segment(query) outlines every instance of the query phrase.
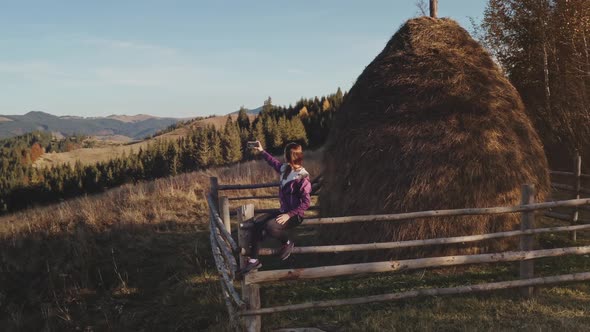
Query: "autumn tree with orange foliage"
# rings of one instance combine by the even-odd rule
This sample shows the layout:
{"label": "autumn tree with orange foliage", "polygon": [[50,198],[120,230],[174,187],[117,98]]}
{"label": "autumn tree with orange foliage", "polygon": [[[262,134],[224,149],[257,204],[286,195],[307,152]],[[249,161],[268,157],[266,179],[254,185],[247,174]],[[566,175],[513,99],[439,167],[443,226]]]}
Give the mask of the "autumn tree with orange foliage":
{"label": "autumn tree with orange foliage", "polygon": [[43,156],[44,150],[39,143],[34,143],[31,148],[30,151],[30,159],[33,164],[42,154]]}

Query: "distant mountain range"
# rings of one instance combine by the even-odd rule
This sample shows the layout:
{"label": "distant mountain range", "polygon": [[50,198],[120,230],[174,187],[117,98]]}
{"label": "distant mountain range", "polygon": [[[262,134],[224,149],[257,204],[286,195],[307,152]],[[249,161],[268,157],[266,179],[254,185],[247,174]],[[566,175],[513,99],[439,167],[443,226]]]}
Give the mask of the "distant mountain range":
{"label": "distant mountain range", "polygon": [[43,112],[33,111],[22,115],[0,115],[0,138],[12,137],[37,130],[54,132],[57,135],[66,135],[81,134],[104,137],[115,136],[124,136],[134,139],[141,139],[169,126],[179,121],[189,119],[169,118],[164,118],[141,114],[132,116],[124,115],[112,115],[105,117],[91,117],[87,118],[74,116],[56,116]]}

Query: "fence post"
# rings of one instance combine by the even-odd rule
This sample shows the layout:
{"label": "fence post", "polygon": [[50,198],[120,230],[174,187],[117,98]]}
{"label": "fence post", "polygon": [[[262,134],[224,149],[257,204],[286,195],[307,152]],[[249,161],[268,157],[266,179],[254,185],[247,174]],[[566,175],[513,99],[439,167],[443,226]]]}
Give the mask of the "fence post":
{"label": "fence post", "polygon": [[[577,151],[574,161],[574,166],[575,186],[576,194],[575,198],[578,199],[580,198],[581,178],[581,156]],[[578,224],[579,214],[579,210],[577,206],[576,207],[572,219],[572,225]],[[575,242],[577,239],[577,232],[573,231],[571,234],[571,240]]]}
{"label": "fence post", "polygon": [[224,225],[227,231],[231,234],[230,210],[229,205],[229,200],[227,196],[220,196],[219,199],[220,215],[224,223]]}
{"label": "fence post", "polygon": [[430,0],[430,17],[435,18],[439,17],[438,16],[438,0]]}
{"label": "fence post", "polygon": [[[520,279],[534,278],[534,260],[520,261]],[[522,185],[522,198],[521,205],[526,205],[534,203],[535,191],[534,185],[530,184]],[[525,230],[534,228],[534,211],[524,211],[521,215],[521,230]],[[534,243],[534,235],[521,235],[520,240],[520,251],[528,251],[533,249]],[[523,287],[521,290],[521,294],[526,297],[531,297],[534,291],[534,287]]]}
{"label": "fence post", "polygon": [[219,206],[219,191],[218,178],[216,177],[210,177],[210,192],[212,196],[213,200],[213,204],[214,204],[218,205],[216,206],[215,207],[219,214],[220,211]]}
{"label": "fence post", "polygon": [[[246,285],[243,279],[241,283],[242,291],[242,296],[244,301],[247,305],[249,310],[260,309],[261,305],[260,298],[260,287],[258,284]],[[252,332],[261,332],[261,315],[254,315],[252,316],[242,316],[243,324],[245,331]],[[246,204],[237,209],[237,214],[238,224],[253,217],[254,215],[254,204]],[[238,227],[239,248],[246,248],[244,232]],[[240,255],[240,267],[244,267],[247,262],[247,258],[244,255]],[[249,273],[255,273],[254,271]]]}

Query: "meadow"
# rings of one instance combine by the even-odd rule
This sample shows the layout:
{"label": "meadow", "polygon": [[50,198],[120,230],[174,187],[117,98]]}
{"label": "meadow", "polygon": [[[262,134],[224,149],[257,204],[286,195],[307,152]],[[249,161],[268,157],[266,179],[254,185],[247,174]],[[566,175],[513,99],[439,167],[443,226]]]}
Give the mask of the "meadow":
{"label": "meadow", "polygon": [[[136,153],[141,149],[146,150],[150,144],[154,144],[161,140],[173,141],[189,135],[191,128],[202,127],[212,125],[219,129],[223,127],[228,116],[212,116],[194,122],[190,127],[184,126],[150,139],[149,138],[141,141],[127,142],[107,141],[109,142],[96,142],[98,146],[90,148],[81,148],[66,152],[44,154],[35,162],[34,166],[38,168],[48,167],[70,163],[73,166],[78,160],[84,165],[90,165],[111,160],[121,156]],[[231,116],[234,121],[238,118],[236,113]],[[249,115],[249,119],[253,121],[255,117],[254,115]]]}
{"label": "meadow", "polygon": [[[0,217],[0,327],[7,331],[123,331],[225,331],[229,330],[226,309],[220,298],[219,284],[209,246],[207,205],[205,200],[210,176],[218,176],[221,183],[256,183],[276,181],[276,174],[259,160],[130,185],[126,185],[95,196],[88,196]],[[540,289],[533,299],[523,300],[513,291],[467,296],[424,298],[415,300],[279,314],[263,317],[264,330],[289,327],[317,327],[328,331],[485,330],[505,330],[546,331],[558,329],[581,331],[590,326],[590,284],[581,284]],[[439,287],[513,279],[517,276],[516,264],[493,265],[418,271],[412,273],[360,276],[314,281],[280,283],[262,287],[262,307],[315,300],[369,295],[427,287]],[[590,271],[590,258],[582,256],[539,260],[536,266],[538,275],[545,275]],[[263,257],[264,268],[288,267],[314,264],[314,259],[299,254],[283,264],[272,257]],[[571,244],[566,234],[542,236],[539,243],[543,247]],[[320,171],[321,151],[306,154],[306,167],[312,175]],[[296,244],[313,240],[315,229],[307,229],[296,233]],[[590,235],[586,232],[579,234],[577,245],[590,245]],[[277,189],[271,188],[241,194],[273,194]],[[277,201],[265,201],[261,207],[277,207]]]}

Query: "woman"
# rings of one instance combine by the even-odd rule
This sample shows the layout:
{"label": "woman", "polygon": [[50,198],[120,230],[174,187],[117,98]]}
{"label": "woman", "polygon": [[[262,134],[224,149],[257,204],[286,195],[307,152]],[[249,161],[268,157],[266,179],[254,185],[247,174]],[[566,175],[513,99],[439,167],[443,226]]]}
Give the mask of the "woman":
{"label": "woman", "polygon": [[259,245],[265,234],[279,240],[282,245],[279,254],[282,260],[288,259],[295,244],[288,239],[287,230],[297,226],[303,221],[304,212],[310,207],[310,199],[311,185],[308,172],[303,167],[303,151],[301,145],[294,143],[287,144],[284,151],[286,163],[282,163],[264,150],[258,140],[254,148],[262,153],[263,157],[272,168],[280,174],[280,183],[279,190],[280,208],[278,212],[261,215],[251,222],[245,223],[240,227],[250,229],[251,233],[249,244],[249,256],[248,263],[239,272],[243,275],[262,266],[258,258]]}

